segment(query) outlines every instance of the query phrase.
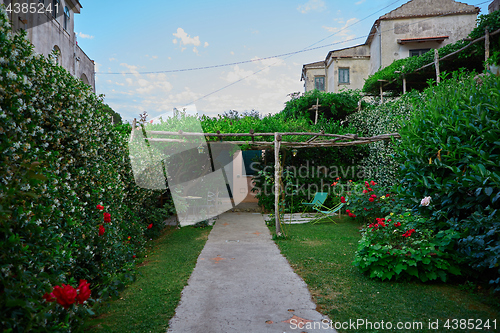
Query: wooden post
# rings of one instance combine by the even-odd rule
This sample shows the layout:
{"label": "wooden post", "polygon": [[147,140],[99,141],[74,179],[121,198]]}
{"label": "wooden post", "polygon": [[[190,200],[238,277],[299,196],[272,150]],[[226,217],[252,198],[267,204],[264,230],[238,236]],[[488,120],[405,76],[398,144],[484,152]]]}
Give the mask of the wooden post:
{"label": "wooden post", "polygon": [[[485,29],[485,62],[487,62],[490,56],[490,34],[487,26]],[[490,68],[489,64],[486,64],[486,69],[489,70]]]}
{"label": "wooden post", "polygon": [[316,109],[315,120],[315,124],[317,124],[318,116],[319,102],[319,98],[317,98]]}
{"label": "wooden post", "polygon": [[439,62],[439,58],[438,49],[434,49],[434,61],[436,73],[436,81],[439,85],[440,81],[440,73]]}
{"label": "wooden post", "polygon": [[406,78],[404,72],[404,68],[406,67],[402,66],[402,70],[403,82],[403,94],[407,93],[406,92]]}
{"label": "wooden post", "polygon": [[275,152],[275,219],[276,233],[279,237],[281,234],[281,228],[279,218],[280,216],[279,207],[280,181],[280,161],[279,156],[280,146],[280,142],[281,138],[279,133],[275,132],[274,144]]}
{"label": "wooden post", "polygon": [[383,83],[381,81],[380,83],[380,91],[381,105],[383,102],[383,86],[382,88]]}

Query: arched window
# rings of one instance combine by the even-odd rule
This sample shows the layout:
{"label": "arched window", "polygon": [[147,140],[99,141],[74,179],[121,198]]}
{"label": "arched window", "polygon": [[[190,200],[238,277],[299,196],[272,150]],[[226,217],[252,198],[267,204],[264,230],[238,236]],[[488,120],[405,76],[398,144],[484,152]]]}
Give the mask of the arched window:
{"label": "arched window", "polygon": [[68,7],[66,5],[64,8],[64,29],[67,30],[68,30],[69,26],[70,16],[70,12]]}
{"label": "arched window", "polygon": [[54,53],[55,51],[55,55],[56,63],[61,66],[62,66],[62,56],[60,48],[56,45],[54,45],[53,50]]}
{"label": "arched window", "polygon": [[89,82],[87,76],[83,73],[82,73],[80,78],[82,82],[83,82],[88,85],[89,85]]}
{"label": "arched window", "polygon": [[52,0],[52,14],[53,18],[57,18],[58,14],[59,13],[61,4],[60,5],[60,0]]}

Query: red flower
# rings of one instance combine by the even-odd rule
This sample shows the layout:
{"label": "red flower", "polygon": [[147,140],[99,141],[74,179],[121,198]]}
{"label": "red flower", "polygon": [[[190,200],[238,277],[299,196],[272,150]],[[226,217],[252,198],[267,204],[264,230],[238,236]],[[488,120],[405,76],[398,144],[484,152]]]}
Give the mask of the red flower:
{"label": "red flower", "polygon": [[103,225],[100,225],[99,228],[99,236],[101,236],[105,233],[105,229]]}
{"label": "red flower", "polygon": [[151,224],[148,225],[147,229],[151,229],[153,226],[152,222]]}
{"label": "red flower", "polygon": [[346,209],[346,213],[350,213],[350,210],[348,209]]}
{"label": "red flower", "polygon": [[49,293],[45,293],[43,296],[44,299],[48,302],[52,302],[56,301],[55,295],[51,292],[49,295]]}
{"label": "red flower", "polygon": [[386,221],[390,222],[393,220],[389,219]]}
{"label": "red flower", "polygon": [[109,223],[111,222],[111,217],[110,213],[104,212],[106,213],[103,213],[104,222]]}
{"label": "red flower", "polygon": [[336,186],[338,182],[334,182],[330,185],[332,186]]}
{"label": "red flower", "polygon": [[377,224],[383,227],[385,227],[386,226],[384,222],[380,222]]}
{"label": "red flower", "polygon": [[340,177],[337,177],[336,180],[340,180]]}
{"label": "red flower", "polygon": [[373,189],[372,188],[368,188],[368,191],[373,191]]}
{"label": "red flower", "polygon": [[98,210],[102,210],[105,208],[101,205],[97,205],[96,209],[97,208]]}
{"label": "red flower", "polygon": [[375,198],[378,196],[375,194],[373,194],[369,197]]}
{"label": "red flower", "polygon": [[369,181],[365,181],[365,186],[368,188],[370,186],[368,182]]}
{"label": "red flower", "polygon": [[369,200],[371,202],[373,202],[375,199],[372,197],[370,197]]}
{"label": "red flower", "polygon": [[55,286],[53,290],[53,295],[56,297],[57,303],[67,309],[69,308],[71,304],[75,303],[77,294],[77,292],[72,286],[68,285],[62,284],[62,286]]}
{"label": "red flower", "polygon": [[341,203],[346,203],[346,200],[344,196],[341,196],[341,197],[340,201],[341,199]]}
{"label": "red flower", "polygon": [[411,229],[409,230],[402,235],[404,237],[410,237],[413,232],[415,232],[415,229]]}
{"label": "red flower", "polygon": [[364,208],[365,211],[367,211],[367,208]]}
{"label": "red flower", "polygon": [[364,194],[368,193],[368,190],[364,189],[363,191],[363,195]]}
{"label": "red flower", "polygon": [[391,194],[386,194],[386,198],[388,198],[390,195]]}
{"label": "red flower", "polygon": [[136,255],[131,256],[134,258],[136,258]]}
{"label": "red flower", "polygon": [[80,280],[79,285],[77,289],[78,294],[76,297],[76,299],[79,304],[83,304],[90,296],[91,295],[91,291],[89,287],[91,285],[85,280]]}
{"label": "red flower", "polygon": [[393,224],[395,225],[393,226],[398,227],[402,225],[400,224],[402,223],[398,222]]}
{"label": "red flower", "polygon": [[356,218],[356,215],[352,213],[349,213],[349,217]]}
{"label": "red flower", "polygon": [[372,180],[370,183],[372,186],[378,184],[376,183]]}

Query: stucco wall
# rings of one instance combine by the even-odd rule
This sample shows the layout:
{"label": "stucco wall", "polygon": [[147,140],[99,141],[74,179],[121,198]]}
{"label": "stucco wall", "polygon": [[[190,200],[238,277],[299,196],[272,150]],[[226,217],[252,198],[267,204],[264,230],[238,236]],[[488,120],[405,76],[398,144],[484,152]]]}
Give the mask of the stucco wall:
{"label": "stucco wall", "polygon": [[[409,57],[409,51],[412,49],[440,48],[446,45],[467,37],[471,30],[475,28],[476,24],[476,15],[449,15],[449,16],[425,18],[416,18],[392,20],[382,20],[381,25],[382,37],[381,41],[382,47],[382,57],[381,66],[385,67],[391,64],[394,60]],[[397,43],[398,39],[433,37],[438,36],[450,36],[441,43],[436,42],[410,43],[402,45]],[[375,38],[372,44],[375,45]],[[377,56],[374,51],[373,56]]]}
{"label": "stucco wall", "polygon": [[[325,76],[325,69],[323,68],[306,68],[306,76],[304,85],[305,89],[305,91],[310,91],[315,89],[315,85],[314,78],[316,76]],[[326,80],[326,76],[325,78],[325,90],[328,91],[327,83]]]}
{"label": "stucco wall", "polygon": [[[344,89],[360,89],[363,87],[365,80],[368,76],[369,69],[370,65],[370,60],[367,58],[341,58],[339,59],[335,59],[329,67],[328,70],[328,91],[337,93]],[[339,76],[338,69],[341,68],[349,68],[349,72],[350,80],[349,84],[339,84],[338,80]]]}
{"label": "stucco wall", "polygon": [[[27,31],[28,38],[34,46],[35,52],[47,56],[51,54],[55,46],[59,48],[61,57],[60,64],[74,76],[80,80],[84,73],[95,92],[95,85],[94,64],[91,60],[80,48],[76,43],[76,37],[74,30],[75,10],[78,14],[81,8],[78,2],[67,0],[60,0],[61,6],[60,10],[63,11],[66,5],[70,10],[70,19],[66,29],[64,29],[64,15],[59,16],[55,20],[49,12],[43,16],[38,14],[18,14],[12,13],[8,16],[12,22],[13,32],[22,29]],[[0,0],[0,3],[9,4],[13,0]],[[35,24],[25,24],[20,20],[26,20]]]}

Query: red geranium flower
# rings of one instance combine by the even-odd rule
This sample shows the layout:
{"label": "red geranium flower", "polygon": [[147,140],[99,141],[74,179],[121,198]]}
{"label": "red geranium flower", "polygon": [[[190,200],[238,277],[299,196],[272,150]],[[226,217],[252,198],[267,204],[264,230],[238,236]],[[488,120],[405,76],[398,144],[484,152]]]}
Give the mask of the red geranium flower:
{"label": "red geranium flower", "polygon": [[56,300],[55,296],[51,291],[50,295],[49,293],[45,293],[43,296],[44,299],[48,302],[54,302]]}
{"label": "red geranium flower", "polygon": [[372,188],[368,188],[368,191],[373,191],[373,189]]}
{"label": "red geranium flower", "polygon": [[55,286],[53,290],[53,293],[56,298],[58,304],[62,306],[67,309],[76,301],[77,291],[72,286],[68,285],[62,284],[62,286]]}
{"label": "red geranium flower", "polygon": [[368,193],[368,190],[364,189],[363,191],[363,195],[364,194]]}
{"label": "red geranium flower", "polygon": [[386,198],[390,197],[390,194],[386,194]]}
{"label": "red geranium flower", "polygon": [[83,304],[90,296],[91,295],[91,291],[89,287],[91,285],[85,280],[80,280],[79,285],[77,289],[78,294],[76,297],[76,299],[79,304]]}
{"label": "red geranium flower", "polygon": [[106,213],[103,213],[104,222],[109,223],[111,222],[111,217],[110,213],[104,212]]}
{"label": "red geranium flower", "polygon": [[341,199],[341,203],[346,203],[346,200],[344,196],[341,196],[341,197],[340,201]]}
{"label": "red geranium flower", "polygon": [[373,194],[369,197],[375,198],[378,196],[375,194]]}
{"label": "red geranium flower", "polygon": [[103,225],[100,225],[99,228],[99,236],[101,236],[105,233],[105,229]]}
{"label": "red geranium flower", "polygon": [[415,229],[411,229],[409,230],[402,235],[404,237],[410,237],[413,232],[415,232]]}
{"label": "red geranium flower", "polygon": [[370,197],[369,200],[371,202],[373,202],[375,199],[372,197]]}
{"label": "red geranium flower", "polygon": [[97,205],[97,209],[99,210],[103,210],[105,208],[101,205]]}
{"label": "red geranium flower", "polygon": [[402,223],[398,222],[393,224],[395,225],[393,226],[398,227],[402,225],[400,224]]}
{"label": "red geranium flower", "polygon": [[370,183],[372,186],[378,184],[376,183],[372,180]]}
{"label": "red geranium flower", "polygon": [[151,224],[148,225],[147,229],[151,229],[153,226],[152,222]]}
{"label": "red geranium flower", "polygon": [[346,213],[350,213],[350,210],[348,209],[346,209]]}

